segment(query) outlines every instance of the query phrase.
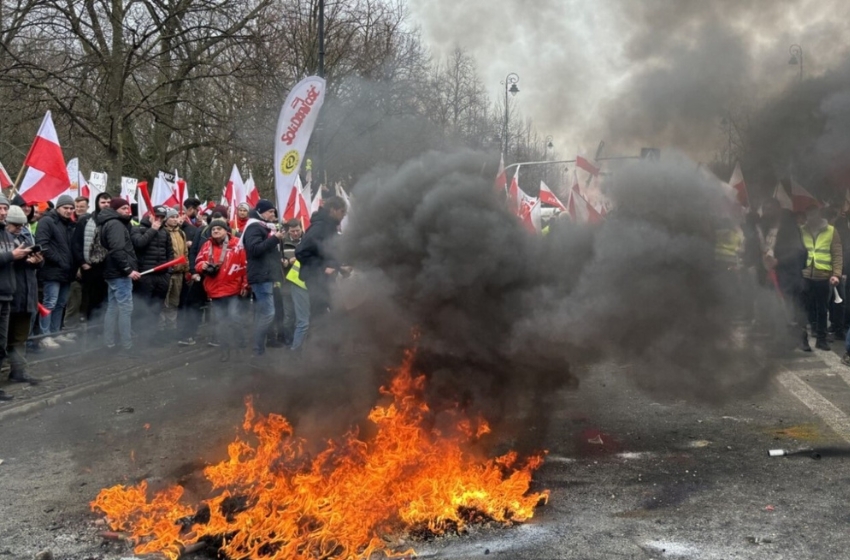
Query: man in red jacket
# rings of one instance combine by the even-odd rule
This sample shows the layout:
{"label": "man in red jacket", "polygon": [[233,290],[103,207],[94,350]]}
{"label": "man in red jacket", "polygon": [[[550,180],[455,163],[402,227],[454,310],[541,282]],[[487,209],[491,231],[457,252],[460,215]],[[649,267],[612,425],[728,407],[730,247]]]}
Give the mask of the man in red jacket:
{"label": "man in red jacket", "polygon": [[230,329],[239,322],[239,313],[238,298],[247,294],[248,287],[247,278],[247,264],[245,251],[236,238],[231,236],[227,222],[222,219],[214,219],[210,225],[210,237],[199,250],[195,263],[195,270],[203,277],[203,286],[212,303],[212,310],[216,328],[216,339],[221,345],[221,361],[228,361],[230,357],[230,348],[233,335]]}

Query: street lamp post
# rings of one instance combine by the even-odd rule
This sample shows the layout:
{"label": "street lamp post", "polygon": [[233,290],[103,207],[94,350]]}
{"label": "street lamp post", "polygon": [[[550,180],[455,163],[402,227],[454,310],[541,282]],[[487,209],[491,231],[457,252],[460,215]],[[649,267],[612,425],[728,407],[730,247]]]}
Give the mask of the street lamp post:
{"label": "street lamp post", "polygon": [[789,65],[799,65],[799,79],[802,83],[803,75],[803,50],[801,46],[797,44],[793,44],[788,48],[791,55],[789,61]]}
{"label": "street lamp post", "polygon": [[509,98],[508,94],[515,95],[520,91],[517,85],[520,77],[514,72],[508,74],[502,83],[505,87],[505,114],[504,123],[503,144],[502,153],[507,155],[509,144]]}

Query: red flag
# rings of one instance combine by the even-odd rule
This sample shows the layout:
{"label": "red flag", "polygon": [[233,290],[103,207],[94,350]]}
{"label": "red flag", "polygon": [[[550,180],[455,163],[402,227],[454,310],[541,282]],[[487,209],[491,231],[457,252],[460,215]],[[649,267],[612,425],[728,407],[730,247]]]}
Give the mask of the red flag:
{"label": "red flag", "polygon": [[734,169],[731,177],[729,183],[736,192],[736,197],[738,201],[743,208],[749,208],[749,201],[747,189],[740,166],[740,163],[737,163]]}
{"label": "red flag", "polygon": [[3,189],[11,187],[13,183],[4,166],[0,162],[0,188],[4,188]]}
{"label": "red flag", "polygon": [[148,270],[142,272],[139,274],[144,275],[156,272],[170,268],[170,267],[188,263],[188,259],[185,255],[181,255],[181,256]]}
{"label": "red flag", "polygon": [[580,155],[576,157],[576,167],[584,170],[589,173],[593,176],[598,176],[600,172],[600,168],[594,163]]}
{"label": "red flag", "polygon": [[539,199],[541,203],[547,204],[551,206],[555,206],[563,211],[567,211],[567,208],[548,187],[543,181],[541,181],[540,188]]}
{"label": "red flag", "polygon": [[792,177],[791,179],[791,198],[794,212],[805,212],[810,206],[814,205],[821,207],[822,205],[816,198],[803,187],[796,182]]}
{"label": "red flag", "polygon": [[47,111],[33,143],[24,161],[24,165],[28,167],[19,189],[19,194],[29,203],[50,200],[64,193],[69,187],[70,183],[65,162],[52,119],[50,111]]}
{"label": "red flag", "polygon": [[142,181],[137,183],[137,191],[141,194],[145,209],[139,209],[139,215],[142,216],[148,212],[152,212],[154,207],[151,200],[147,187],[147,181]]}
{"label": "red flag", "polygon": [[496,176],[494,188],[496,193],[504,195],[507,187],[507,177],[504,165],[504,155],[502,154],[501,156],[498,174]]}
{"label": "red flag", "polygon": [[516,215],[520,215],[521,203],[520,190],[518,184],[518,177],[520,169],[520,166],[518,166],[512,179],[508,193],[508,207],[511,212]]}
{"label": "red flag", "polygon": [[256,205],[260,199],[260,194],[255,184],[253,177],[251,173],[249,173],[249,176],[244,186],[246,194],[246,199],[248,203],[253,209]]}

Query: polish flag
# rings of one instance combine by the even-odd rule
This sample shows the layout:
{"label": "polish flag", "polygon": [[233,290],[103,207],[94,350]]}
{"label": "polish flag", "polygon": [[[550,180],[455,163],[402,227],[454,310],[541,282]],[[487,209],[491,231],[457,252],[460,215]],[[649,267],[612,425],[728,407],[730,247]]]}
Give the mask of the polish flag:
{"label": "polish flag", "polygon": [[310,208],[303,195],[303,189],[299,174],[296,175],[295,183],[291,189],[283,215],[283,220],[286,221],[295,218],[301,221],[305,231],[310,227]]}
{"label": "polish flag", "polygon": [[576,160],[576,167],[582,169],[587,172],[591,175],[595,177],[599,175],[600,169],[598,165],[590,160],[582,156],[577,155]]}
{"label": "polish flag", "polygon": [[317,211],[322,207],[323,203],[322,186],[320,185],[315,195],[312,199],[311,203],[311,207],[310,209],[311,215]]}
{"label": "polish flag", "polygon": [[47,111],[33,143],[24,161],[27,170],[19,189],[19,194],[29,203],[44,201],[50,200],[63,193],[69,188],[70,183],[63,154],[52,119],[50,111]]}
{"label": "polish flag", "polygon": [[578,216],[577,205],[579,204],[578,199],[581,195],[581,188],[578,180],[577,169],[573,169],[574,180],[571,188],[567,206],[567,211],[573,221],[578,223]]}
{"label": "polish flag", "polygon": [[821,207],[822,205],[816,198],[803,187],[796,182],[792,177],[791,179],[791,197],[794,212],[804,212],[810,206],[814,205]]}
{"label": "polish flag", "polygon": [[537,233],[541,231],[540,199],[528,196],[524,193],[521,193],[522,198],[519,216],[522,223],[527,230],[532,233]]}
{"label": "polish flag", "polygon": [[14,184],[11,179],[4,166],[0,162],[0,188],[5,189],[10,187]]}
{"label": "polish flag", "polygon": [[494,189],[497,194],[504,196],[507,186],[507,177],[504,164],[504,155],[502,154],[500,159],[499,170],[497,175],[495,181]]}
{"label": "polish flag", "polygon": [[519,216],[520,214],[522,200],[520,194],[520,190],[518,184],[518,177],[520,169],[520,166],[518,166],[513,176],[508,193],[508,207],[512,214]]}
{"label": "polish flag", "polygon": [[781,208],[789,210],[793,210],[793,203],[791,199],[788,195],[780,181],[776,186],[774,191],[773,198],[779,201]]}
{"label": "polish flag", "polygon": [[255,183],[252,175],[249,171],[249,176],[244,185],[244,190],[246,194],[246,201],[253,209],[256,205],[260,199],[260,195]]}
{"label": "polish flag", "polygon": [[164,174],[160,172],[155,179],[151,195],[151,203],[155,206],[165,205],[171,207],[179,204],[175,191],[165,178]]}
{"label": "polish flag", "polygon": [[542,180],[540,186],[539,198],[540,202],[559,208],[563,211],[567,211],[567,208],[548,187]]}
{"label": "polish flag", "polygon": [[596,210],[584,196],[579,193],[576,193],[576,209],[579,223],[584,223],[593,225],[601,223],[604,219],[602,215]]}
{"label": "polish flag", "polygon": [[737,163],[728,184],[736,191],[736,196],[737,200],[743,208],[749,208],[749,200],[747,188],[742,173],[740,166],[740,163]]}
{"label": "polish flag", "polygon": [[221,204],[229,206],[229,218],[231,221],[235,220],[236,212],[236,208],[241,202],[246,202],[245,191],[245,186],[238,169],[235,163],[232,168],[230,177],[222,192]]}

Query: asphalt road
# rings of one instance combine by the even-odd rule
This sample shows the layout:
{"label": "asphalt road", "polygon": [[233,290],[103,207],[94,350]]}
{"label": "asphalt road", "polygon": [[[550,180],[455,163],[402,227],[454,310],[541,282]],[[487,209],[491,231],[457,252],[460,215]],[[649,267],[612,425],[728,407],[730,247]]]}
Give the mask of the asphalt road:
{"label": "asphalt road", "polygon": [[[769,559],[846,558],[850,495],[848,457],[840,452],[850,448],[850,368],[841,365],[837,353],[818,352],[786,362],[778,378],[757,398],[714,407],[655,402],[630,386],[622,366],[600,366],[585,377],[578,389],[551,395],[547,445],[550,455],[535,480],[538,487],[551,489],[551,499],[529,524],[509,528],[474,528],[466,535],[413,544],[420,556],[438,558],[602,559],[619,558]],[[185,478],[207,462],[220,459],[242,420],[244,395],[263,387],[285,392],[303,381],[291,366],[259,372],[246,366],[243,356],[219,365],[212,350],[199,349],[185,355],[167,351],[145,372],[67,399],[58,390],[49,406],[3,418],[0,405],[0,496],[0,558],[26,559],[47,548],[59,559],[119,559],[133,556],[119,545],[103,544],[88,503],[103,486],[146,479],[164,484]],[[807,454],[769,459],[768,448],[804,449],[810,447],[834,448],[817,461]],[[109,374],[133,372],[137,364],[111,362],[104,356]],[[117,412],[123,407],[133,407],[133,412]]]}

